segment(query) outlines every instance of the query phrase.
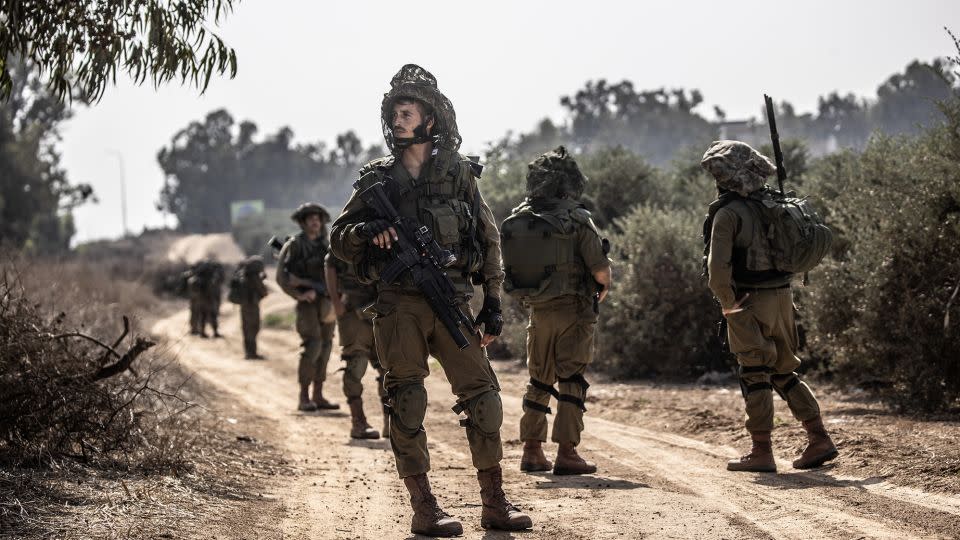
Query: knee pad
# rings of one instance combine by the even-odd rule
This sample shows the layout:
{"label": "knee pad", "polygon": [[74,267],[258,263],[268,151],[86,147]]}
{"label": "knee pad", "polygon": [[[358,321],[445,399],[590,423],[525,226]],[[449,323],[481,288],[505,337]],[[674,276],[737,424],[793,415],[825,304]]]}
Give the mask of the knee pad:
{"label": "knee pad", "polygon": [[391,406],[398,428],[405,433],[412,435],[416,433],[422,428],[427,406],[427,392],[422,382],[398,387],[393,393]]}
{"label": "knee pad", "polygon": [[503,411],[502,402],[498,391],[494,390],[490,390],[471,399],[463,406],[462,410],[467,414],[469,425],[488,435],[499,433],[503,420]]}

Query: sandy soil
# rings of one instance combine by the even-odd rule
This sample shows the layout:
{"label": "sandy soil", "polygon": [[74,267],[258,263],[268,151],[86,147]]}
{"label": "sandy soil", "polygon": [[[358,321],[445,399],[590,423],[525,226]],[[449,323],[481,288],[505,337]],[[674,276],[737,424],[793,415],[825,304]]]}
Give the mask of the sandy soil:
{"label": "sandy soil", "polygon": [[198,234],[187,235],[174,239],[167,248],[167,262],[183,262],[190,264],[209,258],[215,259],[222,263],[234,264],[244,259],[245,255],[233,240],[230,233],[200,235]]}
{"label": "sandy soil", "polygon": [[[464,434],[450,408],[454,399],[437,363],[426,385],[431,399],[425,425],[429,435],[435,493],[446,510],[463,521],[466,538],[952,538],[960,536],[960,498],[940,488],[935,492],[894,484],[881,475],[856,474],[856,468],[843,466],[800,473],[789,468],[796,445],[779,449],[781,474],[734,474],[724,471],[724,461],[738,454],[736,420],[726,432],[724,412],[713,417],[698,393],[624,385],[594,384],[582,451],[601,467],[595,476],[555,477],[550,474],[523,475],[517,468],[522,448],[517,435],[524,375],[515,361],[495,363],[503,384],[506,491],[515,503],[533,515],[535,528],[519,535],[484,531],[479,527],[479,494]],[[157,322],[153,329],[180,349],[180,361],[221,392],[221,406],[250,436],[279,450],[294,473],[254,479],[262,485],[263,496],[254,502],[240,501],[228,519],[213,522],[205,533],[212,538],[411,538],[406,493],[396,475],[388,440],[356,442],[349,438],[349,419],[340,389],[339,358],[331,359],[326,394],[342,404],[341,412],[308,414],[295,412],[298,338],[291,330],[266,328],[259,340],[267,361],[242,360],[238,309],[225,303],[221,323],[224,340],[205,340],[188,336],[185,310]],[[294,303],[275,288],[263,304],[263,313],[289,313]],[[375,427],[381,424],[372,373],[368,371],[365,395],[367,413]],[[654,414],[660,398],[671,404],[672,414]],[[854,461],[852,445],[841,459]]]}

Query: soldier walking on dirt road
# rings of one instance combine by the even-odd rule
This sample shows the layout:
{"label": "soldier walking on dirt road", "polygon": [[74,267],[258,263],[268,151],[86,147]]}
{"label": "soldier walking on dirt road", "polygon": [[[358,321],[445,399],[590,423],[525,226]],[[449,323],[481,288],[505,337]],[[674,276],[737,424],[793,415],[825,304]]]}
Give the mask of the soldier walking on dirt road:
{"label": "soldier walking on dirt road", "polygon": [[[527,197],[501,225],[505,274],[504,290],[531,310],[527,332],[527,362],[530,378],[524,398],[519,432],[524,445],[520,468],[524,472],[553,470],[554,475],[596,473],[596,464],[585,461],[576,451],[583,428],[584,402],[588,385],[583,375],[592,359],[594,337],[600,302],[604,300],[612,281],[611,265],[606,253],[609,245],[600,235],[588,211],[580,201],[586,179],[563,145],[530,163],[527,178]],[[551,395],[558,400],[552,438],[559,446],[555,465],[546,459],[541,445],[547,440],[547,416]]]}
{"label": "soldier walking on dirt road", "polygon": [[372,161],[362,168],[356,189],[332,228],[331,247],[336,256],[357,266],[362,279],[377,280],[390,259],[388,251],[399,238],[392,224],[376,214],[359,196],[363,190],[382,182],[399,214],[421,226],[427,226],[437,244],[453,256],[442,270],[453,284],[458,310],[470,316],[469,298],[474,294],[473,280],[483,285],[484,301],[475,324],[484,326],[484,334],[468,332],[466,347],[461,349],[413,280],[410,271],[403,272],[395,283],[379,282],[374,331],[392,411],[390,438],[399,474],[409,491],[414,512],[410,531],[435,536],[462,535],[462,525],[442,510],[432,492],[427,476],[430,463],[423,421],[428,404],[424,378],[429,374],[428,355],[437,357],[457,398],[454,412],[467,414],[463,423],[480,486],[482,504],[481,527],[519,531],[532,526],[532,520],[509,502],[502,489],[502,448],[500,430],[503,418],[499,384],[484,349],[502,330],[500,299],[503,278],[498,231],[491,212],[477,188],[481,166],[457,153],[461,141],[452,104],[438,89],[435,76],[419,66],[407,64],[394,76],[381,104],[382,128],[392,155]]}
{"label": "soldier walking on dirt road", "polygon": [[771,443],[771,432],[774,425],[774,408],[772,394],[774,390],[786,401],[794,417],[802,422],[808,436],[808,445],[792,466],[801,470],[816,467],[838,456],[838,452],[824,427],[818,403],[809,387],[795,372],[801,362],[795,354],[799,341],[794,316],[793,292],[791,286],[793,275],[768,267],[760,271],[757,266],[770,258],[769,236],[771,228],[762,225],[755,194],[765,188],[765,180],[777,170],[772,162],[747,144],[737,141],[716,141],[704,154],[701,164],[716,180],[720,197],[713,205],[704,229],[708,247],[707,268],[710,288],[719,302],[727,324],[730,349],[738,359],[741,386],[746,404],[746,428],[750,433],[753,445],[750,453],[727,464],[730,471],[775,472],[776,466]]}
{"label": "soldier walking on dirt road", "polygon": [[[300,388],[298,409],[302,411],[327,410],[339,409],[339,405],[325,399],[322,392],[328,363],[332,350],[336,318],[326,291],[324,261],[329,249],[326,227],[330,217],[325,208],[315,203],[303,203],[290,217],[301,226],[301,232],[286,241],[278,257],[277,282],[283,291],[296,300],[296,328],[302,340],[302,350],[299,361],[298,376]],[[309,391],[311,383],[313,387],[312,398]]]}
{"label": "soldier walking on dirt road", "polygon": [[362,397],[363,388],[362,379],[369,365],[377,371],[376,383],[383,407],[383,435],[388,438],[389,422],[387,395],[382,383],[383,370],[380,364],[375,347],[372,318],[365,309],[377,299],[376,287],[371,284],[359,283],[354,266],[328,254],[326,258],[326,280],[328,291],[337,319],[342,358],[345,363],[343,377],[343,391],[349,405],[352,420],[351,437],[359,439],[378,439],[380,434],[368,424],[364,413]]}

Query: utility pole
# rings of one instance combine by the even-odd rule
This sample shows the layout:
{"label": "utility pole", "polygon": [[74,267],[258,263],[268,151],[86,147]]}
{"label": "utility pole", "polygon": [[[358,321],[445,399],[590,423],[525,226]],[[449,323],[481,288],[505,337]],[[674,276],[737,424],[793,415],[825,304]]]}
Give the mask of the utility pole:
{"label": "utility pole", "polygon": [[122,225],[123,235],[125,237],[129,236],[129,232],[127,214],[127,203],[125,179],[125,167],[122,153],[116,150],[107,151],[117,157],[120,175],[120,186],[121,208]]}

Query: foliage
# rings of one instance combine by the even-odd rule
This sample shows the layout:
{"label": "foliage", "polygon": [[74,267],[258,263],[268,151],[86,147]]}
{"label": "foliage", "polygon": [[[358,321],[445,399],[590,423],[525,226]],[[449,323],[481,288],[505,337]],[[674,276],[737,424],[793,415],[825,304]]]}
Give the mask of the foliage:
{"label": "foliage", "polygon": [[724,369],[725,365],[714,336],[718,316],[716,304],[701,277],[701,246],[698,229],[703,216],[692,210],[671,210],[643,204],[615,222],[619,233],[611,235],[612,258],[615,262],[615,284],[605,304],[601,305],[601,316],[597,340],[597,367],[619,376],[640,377],[686,377],[698,375],[709,369]]}
{"label": "foliage", "polygon": [[118,71],[123,71],[139,84],[148,78],[157,85],[177,78],[205,91],[213,73],[235,75],[237,68],[236,53],[206,26],[210,15],[216,23],[231,10],[236,0],[92,0],[20,0],[4,2],[0,25],[0,97],[8,99],[15,84],[14,58],[26,58],[48,79],[48,86],[60,100],[72,97],[76,85],[83,96],[99,100],[110,82],[115,82]]}
{"label": "foliage", "polygon": [[829,369],[843,382],[881,387],[889,401],[908,410],[936,411],[954,406],[960,398],[960,369],[956,355],[960,348],[960,311],[955,294],[960,286],[960,163],[960,101],[954,100],[943,105],[948,123],[916,139],[874,137],[862,154],[847,153],[824,161],[814,170],[828,208],[831,222],[840,234],[845,249],[816,274],[807,304],[813,329],[809,339],[816,354],[830,358]]}
{"label": "foliage", "polygon": [[64,170],[60,166],[60,157],[54,145],[60,140],[59,128],[61,124],[70,117],[70,113],[62,103],[44,89],[38,78],[29,74],[30,70],[27,64],[19,62],[5,66],[14,77],[7,101],[0,103],[0,239],[12,247],[24,248],[33,253],[54,253],[67,250],[74,231],[70,209],[92,198],[92,188],[85,184],[70,185]]}
{"label": "foliage", "polygon": [[347,198],[359,164],[380,155],[381,149],[375,146],[364,149],[354,132],[348,132],[337,137],[337,146],[329,151],[324,144],[293,144],[293,131],[286,127],[258,142],[254,138],[258,130],[254,123],[247,121],[237,124],[226,110],[221,109],[208,114],[202,122],[195,121],[174,136],[169,146],[159,150],[158,160],[168,180],[161,193],[159,207],[178,216],[181,231],[201,233],[230,231],[230,202],[237,200],[262,200],[267,208],[293,208],[307,200],[314,200],[338,209]]}

